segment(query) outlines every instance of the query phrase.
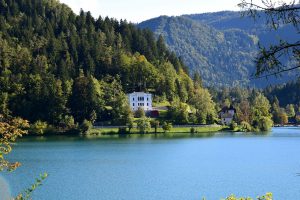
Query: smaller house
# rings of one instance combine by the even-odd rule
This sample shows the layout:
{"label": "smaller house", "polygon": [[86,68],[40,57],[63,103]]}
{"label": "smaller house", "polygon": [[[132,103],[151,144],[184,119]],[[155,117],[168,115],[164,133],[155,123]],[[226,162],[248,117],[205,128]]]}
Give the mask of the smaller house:
{"label": "smaller house", "polygon": [[221,111],[220,110],[219,114],[221,121],[221,123],[225,125],[230,125],[232,123],[234,116],[236,112],[236,109],[232,106],[228,107],[226,106],[224,107],[223,107]]}

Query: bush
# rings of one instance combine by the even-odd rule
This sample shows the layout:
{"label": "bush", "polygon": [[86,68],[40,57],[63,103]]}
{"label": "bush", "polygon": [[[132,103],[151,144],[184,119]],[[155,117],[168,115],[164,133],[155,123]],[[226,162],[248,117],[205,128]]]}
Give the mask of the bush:
{"label": "bush", "polygon": [[85,119],[82,123],[79,128],[81,133],[85,134],[89,132],[88,131],[92,128],[92,123],[89,121]]}
{"label": "bush", "polygon": [[241,131],[246,132],[250,132],[252,129],[251,125],[247,122],[243,121],[241,123]]}
{"label": "bush", "polygon": [[137,129],[138,129],[140,133],[146,133],[151,129],[150,120],[146,117],[144,117],[140,119],[137,121]]}
{"label": "bush", "polygon": [[38,135],[43,135],[48,126],[47,122],[44,122],[39,120],[37,121],[33,124],[30,127],[30,132]]}
{"label": "bush", "polygon": [[156,120],[151,120],[150,123],[152,128],[153,128],[156,130],[153,132],[157,133],[157,130],[159,127],[160,122]]}
{"label": "bush", "polygon": [[121,134],[126,134],[127,132],[125,127],[121,127],[118,129],[118,133]]}
{"label": "bush", "polygon": [[65,115],[60,121],[59,125],[63,130],[67,130],[75,128],[75,123],[74,118],[73,116]]}
{"label": "bush", "polygon": [[190,133],[193,133],[191,134],[196,133],[197,133],[197,129],[193,127],[190,128]]}
{"label": "bush", "polygon": [[[234,195],[232,195],[228,197],[224,200],[253,200],[252,198],[248,197],[237,197]],[[257,196],[257,200],[272,200],[273,198],[273,197],[272,193],[266,193],[266,195],[258,197]]]}
{"label": "bush", "polygon": [[162,126],[163,131],[164,129],[165,134],[166,132],[171,130],[172,128],[172,124],[170,123],[164,122]]}
{"label": "bush", "polygon": [[132,117],[131,117],[129,118],[128,119],[127,126],[129,130],[128,130],[130,134],[132,128],[134,128],[134,121]]}
{"label": "bush", "polygon": [[236,130],[238,126],[236,122],[232,121],[232,123],[230,125],[230,129],[234,131],[235,130]]}
{"label": "bush", "polygon": [[137,118],[141,118],[145,117],[145,112],[143,108],[139,107],[137,111],[135,113],[135,117]]}
{"label": "bush", "polygon": [[263,118],[260,118],[258,122],[258,126],[257,128],[261,131],[269,131],[271,128],[273,124],[273,122],[270,118],[266,117],[261,117]]}

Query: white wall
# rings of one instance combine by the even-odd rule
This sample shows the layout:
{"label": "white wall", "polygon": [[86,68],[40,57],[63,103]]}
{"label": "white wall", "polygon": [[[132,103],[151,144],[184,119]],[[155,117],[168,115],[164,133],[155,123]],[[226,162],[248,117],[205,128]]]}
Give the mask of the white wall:
{"label": "white wall", "polygon": [[133,111],[137,111],[139,107],[143,108],[145,112],[146,111],[151,111],[152,109],[152,94],[140,92],[133,92],[135,93],[128,94],[129,102],[130,106]]}

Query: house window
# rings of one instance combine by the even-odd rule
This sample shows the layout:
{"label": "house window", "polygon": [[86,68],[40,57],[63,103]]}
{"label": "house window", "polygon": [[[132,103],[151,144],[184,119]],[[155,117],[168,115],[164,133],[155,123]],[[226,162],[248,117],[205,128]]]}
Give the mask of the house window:
{"label": "house window", "polygon": [[134,97],[133,100],[134,102]]}
{"label": "house window", "polygon": [[149,106],[149,103],[147,103],[147,106]]}
{"label": "house window", "polygon": [[138,101],[144,101],[144,97],[138,97]]}
{"label": "house window", "polygon": [[133,105],[134,106],[135,106],[134,102]]}

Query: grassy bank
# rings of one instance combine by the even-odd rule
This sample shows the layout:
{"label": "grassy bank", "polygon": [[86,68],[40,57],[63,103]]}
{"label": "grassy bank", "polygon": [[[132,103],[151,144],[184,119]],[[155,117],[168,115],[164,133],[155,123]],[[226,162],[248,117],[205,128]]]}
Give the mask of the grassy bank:
{"label": "grassy bank", "polygon": [[[119,134],[119,129],[117,128],[91,128],[93,129],[89,130],[88,134],[95,135],[102,135],[115,134]],[[195,127],[194,134],[208,133],[212,133],[216,132],[221,131],[225,128],[221,126],[219,127],[212,126],[208,126],[206,127]],[[191,127],[173,127],[169,132],[168,130],[167,134],[176,134],[191,133]],[[140,134],[139,130],[135,128],[134,128],[130,130],[130,133],[128,129],[126,130],[128,134]],[[157,134],[165,134],[162,128],[158,128],[157,130]],[[155,133],[155,129],[154,128],[150,128],[152,129],[146,134],[153,134]]]}

